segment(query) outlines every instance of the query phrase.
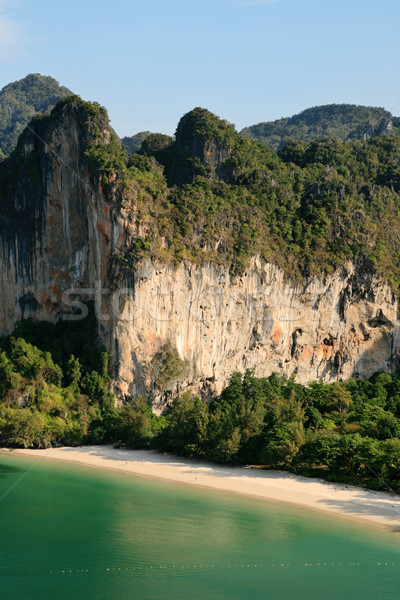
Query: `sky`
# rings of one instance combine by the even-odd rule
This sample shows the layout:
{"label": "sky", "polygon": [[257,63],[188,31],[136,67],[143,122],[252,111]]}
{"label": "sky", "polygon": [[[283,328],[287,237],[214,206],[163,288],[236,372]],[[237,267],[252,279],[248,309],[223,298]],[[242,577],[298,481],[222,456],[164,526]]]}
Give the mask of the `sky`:
{"label": "sky", "polygon": [[0,88],[31,73],[50,75],[86,100],[96,101],[107,107],[113,127],[121,137],[145,130],[173,134],[181,116],[199,105],[235,124],[238,130],[249,125],[292,115],[312,106],[333,103],[348,103],[384,107],[396,115],[400,115],[400,34],[400,1],[395,0],[69,0],[0,0]]}

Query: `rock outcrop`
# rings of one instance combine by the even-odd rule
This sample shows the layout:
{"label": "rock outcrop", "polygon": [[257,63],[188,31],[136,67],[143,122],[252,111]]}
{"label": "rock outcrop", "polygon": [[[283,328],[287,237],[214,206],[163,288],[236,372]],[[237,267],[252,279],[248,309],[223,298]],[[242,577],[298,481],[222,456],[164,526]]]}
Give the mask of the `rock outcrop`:
{"label": "rock outcrop", "polygon": [[[221,391],[233,371],[253,368],[257,376],[266,376],[275,371],[304,383],[317,379],[328,382],[349,377],[367,377],[379,370],[390,371],[398,369],[399,332],[397,299],[388,283],[360,265],[349,263],[330,275],[308,278],[300,283],[288,280],[282,270],[255,257],[242,275],[231,275],[227,266],[210,263],[198,265],[183,261],[179,266],[144,259],[131,271],[117,269],[116,258],[129,247],[138,232],[133,198],[128,208],[118,188],[103,189],[101,179],[82,158],[90,131],[86,111],[66,105],[60,118],[44,122],[39,120],[20,139],[13,164],[18,164],[18,179],[3,203],[0,227],[0,329],[3,334],[10,332],[19,319],[29,317],[37,319],[80,318],[78,313],[71,317],[71,309],[80,307],[80,300],[95,299],[100,338],[112,356],[113,387],[120,397],[151,393],[156,411],[161,409],[180,391],[191,389],[206,398]],[[160,384],[157,378],[157,365],[167,352],[182,366]],[[106,139],[109,132],[105,129],[95,134]],[[31,186],[32,172],[38,180]]]}

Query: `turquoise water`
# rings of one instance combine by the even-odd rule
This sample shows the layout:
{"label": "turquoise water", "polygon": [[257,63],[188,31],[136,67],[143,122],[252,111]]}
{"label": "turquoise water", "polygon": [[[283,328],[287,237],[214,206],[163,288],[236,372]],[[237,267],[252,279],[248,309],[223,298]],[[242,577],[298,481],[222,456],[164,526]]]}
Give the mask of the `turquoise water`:
{"label": "turquoise water", "polygon": [[[0,497],[9,490],[0,503],[0,598],[10,600],[84,599],[91,600],[173,599],[335,599],[390,599],[399,597],[400,573],[400,532],[382,530],[308,511],[304,511],[219,492],[198,489],[74,465],[42,461],[27,472],[36,459],[0,454]],[[24,477],[10,490],[24,473]]]}

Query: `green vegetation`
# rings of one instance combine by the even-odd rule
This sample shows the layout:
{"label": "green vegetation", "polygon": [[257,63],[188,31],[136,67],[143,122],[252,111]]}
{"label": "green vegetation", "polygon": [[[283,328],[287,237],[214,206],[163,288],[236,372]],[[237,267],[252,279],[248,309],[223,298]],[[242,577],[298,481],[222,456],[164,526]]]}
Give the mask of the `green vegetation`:
{"label": "green vegetation", "polygon": [[[19,323],[11,335],[0,340],[0,444],[21,447],[45,447],[63,445],[81,445],[87,443],[104,443],[122,441],[133,447],[154,447],[166,423],[165,417],[158,417],[152,413],[147,400],[140,398],[127,402],[121,407],[115,406],[115,397],[109,390],[108,355],[103,348],[96,343],[96,323],[93,307],[90,303],[88,316],[83,320],[72,321],[60,320],[55,324],[25,320]],[[186,366],[171,350],[160,356],[159,387],[161,387],[173,378],[181,376]]]}
{"label": "green vegetation", "polygon": [[276,151],[290,140],[301,141],[309,143],[321,138],[329,137],[341,141],[356,139],[369,139],[374,135],[379,134],[386,129],[385,125],[391,121],[393,126],[393,134],[400,131],[399,118],[393,118],[391,113],[382,108],[371,107],[343,104],[330,104],[311,108],[289,118],[283,118],[272,122],[263,122],[243,129],[240,133],[249,139],[259,141]]}
{"label": "green vegetation", "polygon": [[136,134],[130,137],[125,137],[121,139],[122,146],[127,152],[129,156],[130,156],[144,149],[144,153],[149,153],[149,149],[151,148],[153,152],[161,149],[172,142],[172,138],[167,135],[145,131]]}
{"label": "green vegetation", "polygon": [[21,80],[7,85],[0,92],[0,159],[10,154],[13,149],[16,146],[18,137],[29,122],[35,115],[49,112],[57,103],[60,99],[70,95],[72,93],[67,88],[59,86],[58,82],[51,77],[47,77],[37,74],[31,74]]}
{"label": "green vegetation", "polygon": [[114,396],[106,389],[110,379],[108,373],[108,355],[103,349],[95,344],[95,319],[92,309],[85,321],[59,321],[55,325],[45,322],[22,321],[10,336],[1,340],[0,349],[0,439],[10,445],[47,447],[51,444],[79,444],[91,440],[96,442],[109,441],[115,417]]}
{"label": "green vegetation", "polygon": [[88,146],[85,152],[85,156],[88,162],[96,169],[102,172],[102,185],[108,185],[110,176],[116,172],[118,172],[120,178],[125,178],[127,171],[127,166],[128,156],[126,150],[122,148],[115,134],[111,131],[109,142],[106,144],[98,144],[96,139]]}
{"label": "green vegetation", "polygon": [[167,135],[157,133],[148,135],[141,145],[140,153],[150,156],[156,156],[160,152],[170,146],[173,142],[173,138]]}
{"label": "green vegetation", "polygon": [[399,285],[399,241],[396,232],[399,228],[400,157],[400,137],[375,137],[368,141],[341,142],[328,139],[307,144],[302,142],[286,144],[277,155],[268,148],[239,136],[232,127],[203,109],[196,109],[181,119],[176,134],[176,140],[160,150],[154,151],[154,158],[164,166],[169,189],[162,203],[150,210],[153,217],[147,220],[147,238],[151,244],[151,254],[157,257],[162,241],[176,262],[186,258],[193,261],[212,260],[229,264],[234,273],[246,267],[251,256],[259,254],[269,261],[281,265],[292,278],[331,271],[349,260],[357,260],[391,280],[396,289]]}
{"label": "green vegetation", "polygon": [[186,362],[182,361],[176,351],[170,349],[155,356],[153,367],[153,379],[155,384],[158,388],[163,389],[172,381],[180,379],[185,375],[187,368]]}
{"label": "green vegetation", "polygon": [[332,384],[313,383],[306,387],[274,374],[267,378],[256,378],[249,369],[244,375],[234,373],[227,388],[208,405],[186,394],[174,401],[161,440],[163,448],[182,455],[201,457],[221,463],[259,465],[264,467],[290,469],[307,475],[321,476],[331,481],[339,481],[383,489],[388,486],[400,492],[400,374],[376,374],[369,381],[352,379]]}

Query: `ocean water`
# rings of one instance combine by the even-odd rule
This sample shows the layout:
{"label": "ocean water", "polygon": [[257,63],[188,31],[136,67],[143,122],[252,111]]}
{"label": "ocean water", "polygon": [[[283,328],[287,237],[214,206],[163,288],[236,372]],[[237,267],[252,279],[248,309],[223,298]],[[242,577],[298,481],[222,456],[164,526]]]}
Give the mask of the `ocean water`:
{"label": "ocean water", "polygon": [[0,600],[57,600],[208,599],[308,599],[398,599],[400,591],[400,523],[394,519],[392,530],[386,530],[318,513],[225,493],[174,484],[69,464],[42,461],[34,466],[35,459],[0,453],[0,497],[6,494],[0,501]]}

